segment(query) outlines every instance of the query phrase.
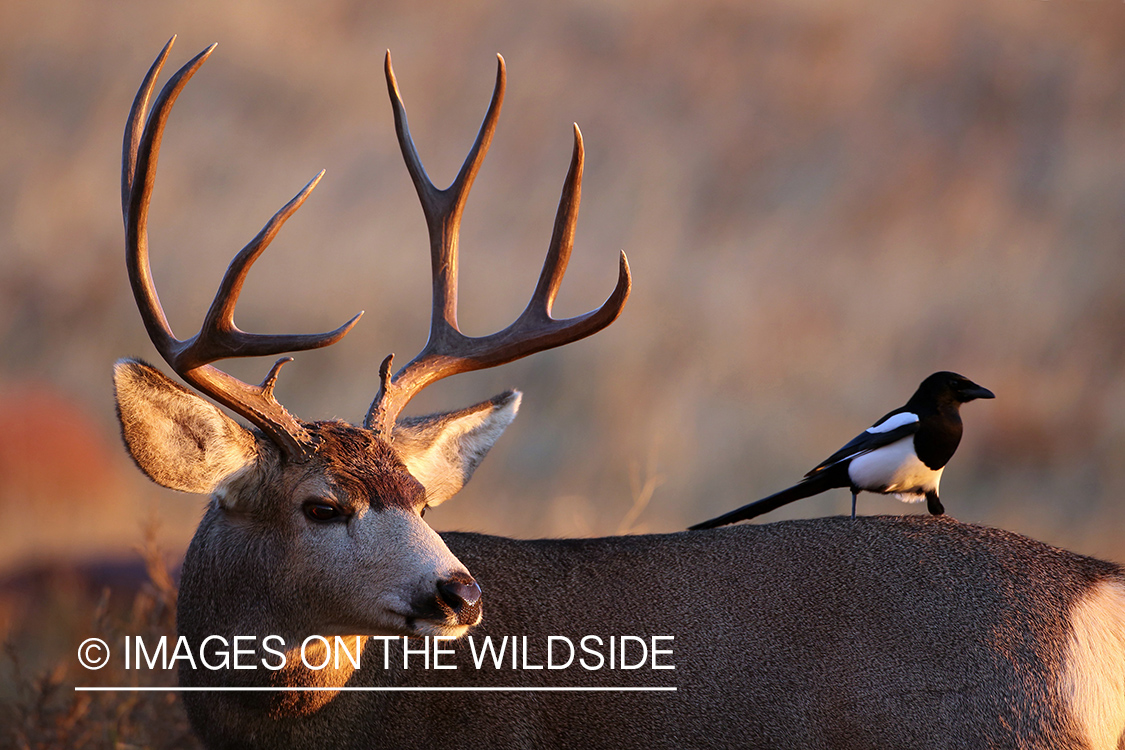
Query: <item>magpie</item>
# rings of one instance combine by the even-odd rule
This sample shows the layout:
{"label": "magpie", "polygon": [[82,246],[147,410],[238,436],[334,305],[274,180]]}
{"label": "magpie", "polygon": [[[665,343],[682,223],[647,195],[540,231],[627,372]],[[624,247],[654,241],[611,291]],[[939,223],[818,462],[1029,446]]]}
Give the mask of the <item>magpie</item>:
{"label": "magpie", "polygon": [[862,491],[893,495],[905,502],[919,502],[925,499],[930,514],[939,515],[945,513],[938,494],[939,481],[945,465],[954,454],[962,435],[962,423],[959,412],[960,405],[979,398],[995,398],[991,391],[955,373],[943,371],[928,376],[904,406],[889,413],[809,472],[796,485],[708,521],[694,525],[690,529],[708,529],[755,517],[787,504],[835,488],[848,487],[852,494],[852,518],[855,518],[857,494]]}

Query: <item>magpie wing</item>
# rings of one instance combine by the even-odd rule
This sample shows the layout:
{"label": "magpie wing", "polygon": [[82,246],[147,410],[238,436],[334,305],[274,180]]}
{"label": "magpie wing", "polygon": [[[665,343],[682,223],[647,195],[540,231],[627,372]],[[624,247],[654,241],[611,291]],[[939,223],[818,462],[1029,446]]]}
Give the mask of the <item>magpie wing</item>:
{"label": "magpie wing", "polygon": [[839,450],[807,473],[805,477],[811,477],[845,460],[890,444],[916,433],[919,428],[919,419],[917,415],[906,411],[895,411],[883,417],[870,428],[854,438]]}

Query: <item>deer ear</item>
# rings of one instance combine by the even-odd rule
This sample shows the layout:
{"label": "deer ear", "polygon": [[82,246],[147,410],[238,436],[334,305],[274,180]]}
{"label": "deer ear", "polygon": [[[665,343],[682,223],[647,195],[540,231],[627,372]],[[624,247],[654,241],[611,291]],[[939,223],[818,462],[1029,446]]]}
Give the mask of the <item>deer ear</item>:
{"label": "deer ear", "polygon": [[400,419],[392,431],[394,448],[412,475],[425,487],[427,506],[436,506],[456,493],[467,483],[478,465],[517,413],[521,398],[520,391],[508,391],[489,400],[455,412]]}
{"label": "deer ear", "polygon": [[130,454],[141,470],[158,484],[171,489],[195,493],[210,493],[224,479],[257,459],[257,445],[253,434],[228,417],[216,407],[170,379],[154,368],[138,360],[121,360],[114,367],[114,380],[117,411],[124,441]]}

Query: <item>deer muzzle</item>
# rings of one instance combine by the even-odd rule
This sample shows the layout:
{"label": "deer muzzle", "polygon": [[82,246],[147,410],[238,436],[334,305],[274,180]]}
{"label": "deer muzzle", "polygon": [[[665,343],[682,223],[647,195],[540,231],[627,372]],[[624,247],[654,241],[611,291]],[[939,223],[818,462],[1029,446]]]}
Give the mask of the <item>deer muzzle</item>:
{"label": "deer muzzle", "polygon": [[481,614],[481,588],[475,580],[470,578],[466,580],[454,579],[439,581],[437,585],[438,598],[443,607],[448,609],[456,618],[459,625],[469,626],[474,625],[479,621]]}

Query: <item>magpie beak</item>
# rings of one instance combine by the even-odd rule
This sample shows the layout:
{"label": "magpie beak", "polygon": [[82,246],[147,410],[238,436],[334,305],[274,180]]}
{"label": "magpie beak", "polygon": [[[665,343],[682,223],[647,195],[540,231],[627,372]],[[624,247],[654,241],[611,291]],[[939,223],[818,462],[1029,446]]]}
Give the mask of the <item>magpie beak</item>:
{"label": "magpie beak", "polygon": [[906,502],[926,501],[930,514],[941,515],[944,511],[938,493],[940,478],[946,464],[953,455],[961,439],[962,425],[959,410],[961,404],[978,399],[995,398],[991,391],[955,373],[942,371],[927,377],[904,406],[889,413],[809,472],[796,485],[708,521],[694,525],[689,529],[708,529],[755,517],[789,503],[835,488],[846,487],[852,491],[852,519],[855,517],[857,494],[862,491],[893,495]]}

